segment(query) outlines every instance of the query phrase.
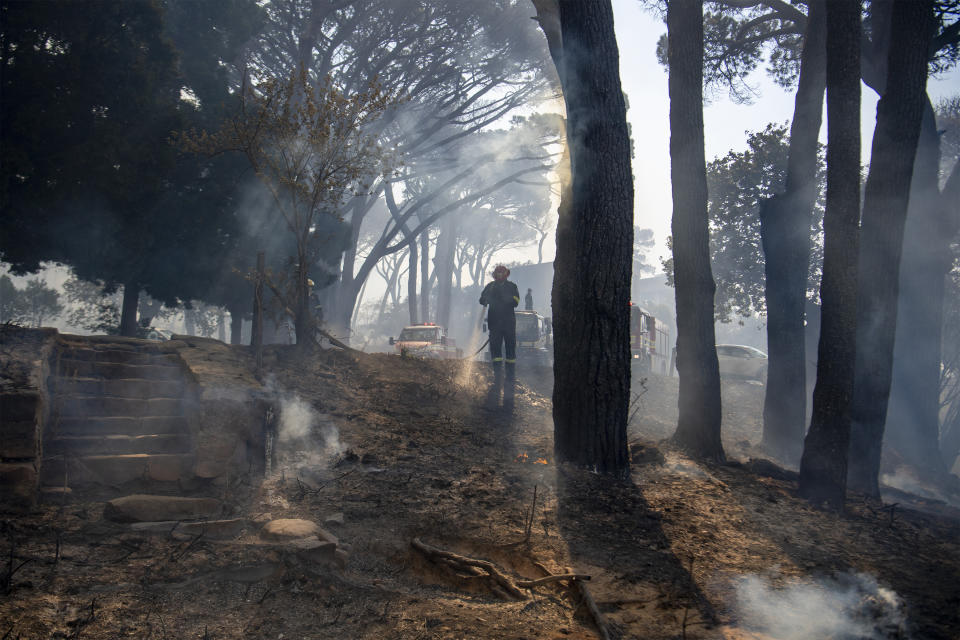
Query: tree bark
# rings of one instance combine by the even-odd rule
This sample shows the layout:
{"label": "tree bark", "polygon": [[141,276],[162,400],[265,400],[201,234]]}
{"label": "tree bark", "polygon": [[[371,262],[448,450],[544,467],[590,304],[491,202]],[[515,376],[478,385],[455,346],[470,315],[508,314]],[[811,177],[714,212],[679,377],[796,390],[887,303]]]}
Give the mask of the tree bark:
{"label": "tree bark", "polygon": [[846,489],[847,454],[850,430],[850,412],[856,343],[856,314],[860,152],[860,0],[832,0],[827,3],[826,66],[828,126],[826,211],[824,217],[824,257],[820,296],[822,301],[821,326],[811,425],[805,439],[800,468],[799,493],[815,504],[826,504],[837,510],[843,509]]}
{"label": "tree bark", "polygon": [[761,235],[765,259],[768,349],[769,361],[763,413],[763,448],[777,458],[792,465],[799,462],[806,425],[805,305],[810,255],[813,211],[818,193],[818,143],[825,87],[826,29],[824,0],[812,0],[808,5],[808,17],[792,126],[785,190],[762,205],[760,211]]}
{"label": "tree bark", "polygon": [[559,214],[553,295],[555,349],[553,407],[556,458],[618,477],[629,475],[626,429],[630,396],[629,299],[632,256],[633,192],[625,103],[619,80],[619,57],[613,25],[613,11],[609,1],[585,3],[578,0],[561,0],[557,2],[534,2],[561,80],[567,115],[567,142],[571,158],[571,181],[563,193]]}
{"label": "tree bark", "polygon": [[124,283],[124,288],[121,311],[120,332],[120,336],[131,337],[136,337],[137,331],[137,313],[139,300],[140,288],[135,279]]}
{"label": "tree bark", "polygon": [[408,300],[409,318],[410,324],[417,324],[417,281],[418,259],[417,241],[415,237],[410,239],[409,244],[408,286]]}
{"label": "tree bark", "polygon": [[437,286],[437,322],[448,329],[450,325],[452,290],[452,286],[457,230],[454,216],[446,216],[440,224],[440,234],[437,241],[436,258],[436,272],[438,277]]}
{"label": "tree bark", "polygon": [[675,292],[678,334],[677,339],[679,382],[679,419],[673,441],[693,455],[707,459],[722,461],[720,380],[714,333],[714,300],[715,286],[710,265],[706,171],[704,149],[702,82],[703,76],[703,42],[702,3],[689,0],[669,0],[667,10],[670,113],[670,143],[673,207],[672,227]]}
{"label": "tree bark", "polygon": [[957,212],[960,207],[960,195],[940,192],[938,181],[941,152],[932,105],[926,97],[911,186],[900,273],[900,293],[886,436],[886,445],[896,451],[898,458],[915,469],[920,477],[934,478],[949,470],[941,461],[940,442],[940,372],[944,298],[944,280],[953,262],[950,245],[957,232]]}
{"label": "tree bark", "polygon": [[933,25],[931,0],[894,0],[892,24],[896,25],[891,36],[886,89],[877,107],[877,122],[872,145],[870,171],[865,190],[859,268],[862,275],[858,299],[857,322],[856,379],[854,389],[850,443],[849,486],[872,497],[879,497],[879,469],[892,373],[893,346],[896,327],[899,272],[905,222],[925,96],[928,51]]}
{"label": "tree bark", "polygon": [[230,344],[234,345],[238,345],[242,343],[242,336],[243,314],[238,308],[228,308],[231,317],[230,324]]}
{"label": "tree bark", "polygon": [[423,322],[428,322],[430,318],[430,300],[431,290],[430,267],[430,253],[429,230],[425,230],[420,236],[421,253],[420,256],[420,272],[421,285],[420,308],[420,316]]}

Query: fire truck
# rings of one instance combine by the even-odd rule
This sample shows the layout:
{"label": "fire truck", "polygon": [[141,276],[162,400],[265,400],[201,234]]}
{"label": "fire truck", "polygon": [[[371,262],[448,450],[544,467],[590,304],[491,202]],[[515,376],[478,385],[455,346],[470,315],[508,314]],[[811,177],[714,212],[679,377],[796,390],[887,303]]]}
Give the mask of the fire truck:
{"label": "fire truck", "polygon": [[670,368],[670,334],[669,327],[650,313],[638,306],[630,303],[630,315],[632,367],[640,374],[654,373],[664,376],[668,375]]}
{"label": "fire truck", "polygon": [[454,339],[448,337],[443,327],[433,323],[422,323],[404,327],[398,338],[389,337],[389,344],[394,346],[395,352],[399,355],[438,359],[450,359],[463,357],[462,349],[458,348]]}

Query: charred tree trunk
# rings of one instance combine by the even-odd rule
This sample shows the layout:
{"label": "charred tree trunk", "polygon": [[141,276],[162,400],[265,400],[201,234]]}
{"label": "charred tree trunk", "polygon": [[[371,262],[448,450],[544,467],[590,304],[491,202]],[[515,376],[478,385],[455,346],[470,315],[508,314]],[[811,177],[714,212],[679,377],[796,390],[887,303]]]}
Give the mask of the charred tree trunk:
{"label": "charred tree trunk", "polygon": [[454,216],[446,216],[440,226],[441,231],[437,243],[436,255],[437,291],[437,323],[449,329],[450,324],[451,312],[452,284],[454,265],[454,254],[456,247],[456,226]]}
{"label": "charred tree trunk", "polygon": [[670,111],[670,143],[673,207],[672,227],[675,291],[678,334],[677,339],[679,382],[679,421],[672,441],[697,457],[722,461],[724,456],[721,438],[721,405],[719,367],[715,348],[714,315],[715,284],[710,265],[706,173],[704,147],[702,84],[703,72],[703,40],[702,3],[689,0],[669,0],[667,10]]}
{"label": "charred tree trunk", "polygon": [[809,9],[791,132],[785,191],[764,203],[760,210],[761,234],[765,260],[768,347],[769,361],[763,413],[763,447],[780,460],[792,464],[799,462],[806,425],[805,305],[811,245],[812,217],[817,195],[818,142],[825,88],[826,29],[824,0],[812,0]]}
{"label": "charred tree trunk", "polygon": [[827,54],[826,69],[828,126],[826,211],[824,217],[824,257],[820,296],[822,301],[821,326],[811,425],[805,439],[800,468],[799,493],[815,504],[826,504],[835,509],[843,509],[846,490],[847,456],[850,431],[850,411],[853,389],[857,310],[856,306],[860,167],[860,0],[831,0],[827,5]]}
{"label": "charred tree trunk", "polygon": [[237,345],[242,344],[243,313],[236,307],[227,308],[231,316],[230,325],[230,344]]}
{"label": "charred tree trunk", "polygon": [[408,298],[409,318],[410,324],[415,324],[418,322],[417,317],[417,281],[418,259],[417,242],[416,238],[411,238],[409,242],[408,288]]}
{"label": "charred tree trunk", "polygon": [[892,22],[896,26],[891,36],[886,89],[877,107],[877,123],[871,150],[871,164],[865,192],[859,268],[862,275],[859,285],[857,320],[856,378],[852,408],[849,479],[851,488],[879,498],[879,471],[882,442],[891,382],[894,337],[896,326],[899,272],[905,222],[925,96],[928,50],[933,24],[931,0],[894,0]]}
{"label": "charred tree trunk", "polygon": [[633,191],[625,105],[619,79],[619,58],[613,26],[613,12],[609,1],[586,3],[576,0],[534,2],[561,80],[567,115],[567,142],[571,158],[571,181],[562,194],[558,225],[553,296],[555,350],[553,408],[556,457],[618,478],[629,475],[626,430],[630,395],[629,298],[632,257]]}
{"label": "charred tree trunk", "polygon": [[949,247],[957,232],[957,214],[960,207],[960,194],[950,194],[947,187],[941,195],[938,184],[940,148],[932,105],[927,97],[913,173],[900,272],[900,295],[885,443],[894,449],[902,460],[926,477],[942,475],[948,468],[941,463],[939,431],[941,344],[945,287],[944,280],[954,261]]}
{"label": "charred tree trunk", "polygon": [[430,267],[430,252],[429,231],[425,230],[420,237],[421,252],[420,255],[420,274],[421,284],[420,307],[420,316],[423,322],[428,322],[430,319],[430,300],[431,290]]}
{"label": "charred tree trunk", "polygon": [[311,287],[309,283],[307,267],[303,258],[306,254],[305,249],[297,253],[301,257],[296,270],[296,277],[294,307],[294,315],[293,319],[296,337],[296,345],[301,348],[308,348],[316,343],[316,337],[315,332],[316,324],[311,302]]}
{"label": "charred tree trunk", "polygon": [[120,335],[128,337],[136,337],[137,331],[137,314],[140,290],[139,284],[132,279],[124,284],[120,326]]}

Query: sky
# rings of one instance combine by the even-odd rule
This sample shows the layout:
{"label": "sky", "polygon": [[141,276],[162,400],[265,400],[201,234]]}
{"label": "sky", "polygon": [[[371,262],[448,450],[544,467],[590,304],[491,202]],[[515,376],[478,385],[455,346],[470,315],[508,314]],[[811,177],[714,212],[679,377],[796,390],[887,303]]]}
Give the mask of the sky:
{"label": "sky", "polygon": [[[629,100],[628,120],[631,124],[635,151],[633,166],[635,194],[635,224],[654,231],[653,264],[660,266],[658,257],[667,255],[666,239],[670,232],[672,205],[670,185],[669,132],[669,103],[666,71],[656,60],[656,43],[667,28],[659,17],[643,9],[639,0],[613,0],[614,17],[620,58],[621,85]],[[752,104],[744,105],[731,102],[724,93],[716,96],[704,107],[705,153],[707,163],[733,149],[740,150],[746,147],[746,131],[762,130],[769,122],[785,123],[791,119],[794,103],[793,90],[786,91],[772,82],[761,68],[750,80],[759,92]],[[862,162],[868,162],[875,118],[877,95],[864,85],[862,93]],[[928,80],[928,90],[935,105],[941,97],[960,93],[960,71],[955,70],[941,78]],[[821,140],[826,141],[826,126],[821,128]]]}

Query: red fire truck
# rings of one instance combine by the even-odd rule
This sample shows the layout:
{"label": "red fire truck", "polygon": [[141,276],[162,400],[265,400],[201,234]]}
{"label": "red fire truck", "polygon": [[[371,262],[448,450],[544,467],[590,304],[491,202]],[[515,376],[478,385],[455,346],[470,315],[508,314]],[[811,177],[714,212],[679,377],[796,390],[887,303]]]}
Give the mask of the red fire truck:
{"label": "red fire truck", "polygon": [[638,373],[645,374],[653,373],[664,376],[669,375],[671,350],[670,343],[670,327],[639,306],[631,303],[631,320],[630,318],[632,364]]}

